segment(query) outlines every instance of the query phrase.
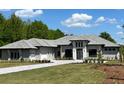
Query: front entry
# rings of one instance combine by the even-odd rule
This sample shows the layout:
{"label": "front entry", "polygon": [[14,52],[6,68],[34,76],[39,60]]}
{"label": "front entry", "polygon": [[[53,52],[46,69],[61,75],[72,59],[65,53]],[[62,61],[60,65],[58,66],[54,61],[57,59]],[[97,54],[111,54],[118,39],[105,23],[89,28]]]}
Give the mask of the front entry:
{"label": "front entry", "polygon": [[79,60],[83,59],[83,53],[82,49],[77,49],[77,59]]}

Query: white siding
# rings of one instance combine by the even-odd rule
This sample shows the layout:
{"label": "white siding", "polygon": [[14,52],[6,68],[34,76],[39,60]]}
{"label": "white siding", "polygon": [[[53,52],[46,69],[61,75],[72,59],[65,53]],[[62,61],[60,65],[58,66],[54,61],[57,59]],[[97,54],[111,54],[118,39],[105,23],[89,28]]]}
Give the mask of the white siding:
{"label": "white siding", "polygon": [[54,48],[46,47],[39,47],[38,50],[30,50],[30,58],[29,56],[30,60],[41,60],[46,59],[51,60],[55,58],[55,53]]}
{"label": "white siding", "polygon": [[54,48],[46,47],[42,47],[41,46],[40,51],[41,60],[45,58],[45,59],[49,59],[50,60],[55,58],[55,53]]}

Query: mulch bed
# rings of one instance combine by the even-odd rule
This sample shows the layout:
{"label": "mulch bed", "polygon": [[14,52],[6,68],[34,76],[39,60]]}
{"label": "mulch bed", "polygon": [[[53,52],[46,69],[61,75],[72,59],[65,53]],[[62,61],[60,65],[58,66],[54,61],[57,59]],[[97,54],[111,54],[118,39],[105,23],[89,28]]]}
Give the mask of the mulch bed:
{"label": "mulch bed", "polygon": [[124,65],[120,64],[103,64],[105,65],[100,65],[96,68],[98,69],[105,72],[107,76],[104,82],[102,83],[107,84],[124,84]]}

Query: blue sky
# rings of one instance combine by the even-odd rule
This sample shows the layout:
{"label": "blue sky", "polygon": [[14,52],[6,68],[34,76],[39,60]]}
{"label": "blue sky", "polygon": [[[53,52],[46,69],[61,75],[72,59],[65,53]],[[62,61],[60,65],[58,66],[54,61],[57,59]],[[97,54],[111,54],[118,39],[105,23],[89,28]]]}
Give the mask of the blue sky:
{"label": "blue sky", "polygon": [[64,32],[68,34],[80,35],[85,34],[93,34],[98,35],[102,32],[105,31],[111,34],[114,39],[119,43],[123,43],[123,41],[124,40],[120,39],[124,37],[124,31],[121,27],[122,24],[124,24],[124,10],[114,9],[115,10],[111,10],[95,9],[97,10],[89,9],[90,10],[84,9],[42,9],[38,9],[32,10],[34,9],[26,10],[14,10],[10,9],[12,10],[0,10],[0,14],[1,13],[7,18],[9,18],[12,13],[13,15],[13,13],[17,16],[24,20],[28,20],[29,19],[33,21],[36,20],[40,20],[47,24],[50,29],[55,29],[59,28],[60,29]]}

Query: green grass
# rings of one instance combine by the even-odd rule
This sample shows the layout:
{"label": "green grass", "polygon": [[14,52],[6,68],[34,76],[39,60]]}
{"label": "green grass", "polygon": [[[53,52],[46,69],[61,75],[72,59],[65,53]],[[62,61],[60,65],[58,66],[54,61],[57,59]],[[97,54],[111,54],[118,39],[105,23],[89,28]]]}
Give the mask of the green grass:
{"label": "green grass", "polygon": [[124,62],[116,61],[112,60],[114,61],[109,61],[104,64],[123,64],[124,66]]}
{"label": "green grass", "polygon": [[0,75],[0,83],[14,83],[12,84],[19,83],[23,84],[26,83],[30,84],[34,83],[36,84],[41,83],[45,83],[49,84],[54,83],[59,84],[57,83],[64,84],[62,83],[68,84],[73,83],[77,84],[84,83],[102,83],[105,78],[105,74],[103,72],[99,71],[94,68],[95,66],[95,64],[65,64],[67,65],[63,65],[51,67],[43,68],[27,71],[13,73],[2,75]]}
{"label": "green grass", "polygon": [[29,62],[16,62],[12,61],[14,62],[10,61],[12,62],[8,61],[3,61],[5,62],[0,62],[0,68],[9,67],[21,66],[26,65],[36,64],[37,63]]}

